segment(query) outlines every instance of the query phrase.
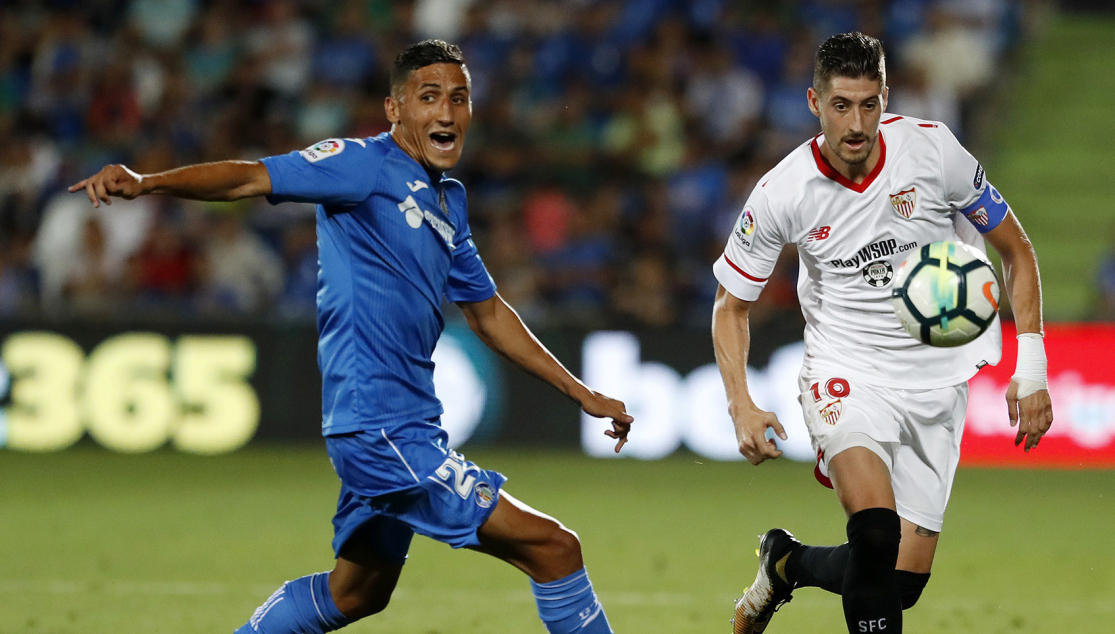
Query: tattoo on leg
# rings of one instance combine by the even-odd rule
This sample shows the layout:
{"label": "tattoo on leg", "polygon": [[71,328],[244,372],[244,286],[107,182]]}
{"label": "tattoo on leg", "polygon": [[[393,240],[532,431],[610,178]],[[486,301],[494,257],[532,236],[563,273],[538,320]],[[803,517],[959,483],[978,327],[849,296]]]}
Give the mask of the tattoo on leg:
{"label": "tattoo on leg", "polygon": [[933,531],[929,529],[919,526],[917,526],[915,532],[917,535],[925,537],[933,537],[939,535],[939,531]]}

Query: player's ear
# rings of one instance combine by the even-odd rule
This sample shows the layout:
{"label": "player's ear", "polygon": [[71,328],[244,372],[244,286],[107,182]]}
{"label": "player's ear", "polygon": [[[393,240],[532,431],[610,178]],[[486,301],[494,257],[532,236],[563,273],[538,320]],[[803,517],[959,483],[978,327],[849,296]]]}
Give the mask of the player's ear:
{"label": "player's ear", "polygon": [[820,96],[813,86],[807,89],[807,102],[810,110],[815,116],[820,117],[820,102],[819,104]]}
{"label": "player's ear", "polygon": [[385,100],[385,113],[389,122],[393,124],[397,124],[401,121],[400,112],[400,102],[390,95]]}
{"label": "player's ear", "polygon": [[889,98],[889,87],[884,85],[882,95],[882,112],[886,112],[888,104]]}

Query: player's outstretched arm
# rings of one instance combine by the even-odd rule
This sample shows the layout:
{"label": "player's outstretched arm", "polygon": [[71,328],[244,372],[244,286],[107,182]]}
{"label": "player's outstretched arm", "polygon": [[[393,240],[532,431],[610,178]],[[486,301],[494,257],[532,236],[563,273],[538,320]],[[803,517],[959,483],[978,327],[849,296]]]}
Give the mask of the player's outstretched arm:
{"label": "player's outstretched arm", "polygon": [[1041,287],[1036,254],[1020,223],[1012,212],[1008,212],[1003,221],[985,236],[1002,258],[1006,290],[1011,301],[1019,335],[1019,352],[1018,365],[1007,392],[1006,397],[1011,426],[1019,425],[1015,441],[1016,446],[1025,441],[1025,452],[1035,447],[1053,423],[1052,405],[1047,387],[1046,367],[1043,342]]}
{"label": "player's outstretched arm", "polygon": [[74,192],[84,189],[94,207],[99,207],[101,202],[111,206],[113,196],[130,200],[143,195],[157,194],[197,200],[218,201],[230,201],[253,196],[269,195],[272,190],[270,176],[263,163],[256,161],[223,161],[187,166],[155,174],[141,175],[122,165],[108,165],[96,174],[71,186],[68,191]]}
{"label": "player's outstretched arm", "polygon": [[787,439],[785,431],[773,413],[760,410],[751,399],[747,386],[746,366],[749,349],[749,333],[748,316],[751,303],[737,298],[720,285],[717,292],[713,313],[712,332],[716,360],[726,388],[730,414],[735,428],[740,451],[752,464],[757,465],[769,458],[779,458],[783,453],[765,436],[767,428],[772,428],[783,441]]}
{"label": "player's outstretched arm", "polygon": [[615,450],[617,454],[626,442],[633,419],[627,412],[623,403],[594,391],[586,386],[563,366],[537,339],[523,323],[518,314],[497,294],[487,300],[479,302],[458,302],[470,327],[487,346],[525,371],[549,383],[579,404],[583,411],[595,417],[611,419],[613,429],[605,431],[606,435],[617,440]]}

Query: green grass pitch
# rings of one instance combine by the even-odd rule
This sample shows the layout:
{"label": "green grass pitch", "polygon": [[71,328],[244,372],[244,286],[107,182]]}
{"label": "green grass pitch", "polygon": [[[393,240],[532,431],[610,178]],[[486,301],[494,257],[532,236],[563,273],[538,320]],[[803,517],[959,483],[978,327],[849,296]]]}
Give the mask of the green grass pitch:
{"label": "green grass pitch", "polygon": [[[231,633],[284,580],[332,567],[329,523],[338,486],[322,447],[258,448],[223,457],[199,458],[169,452],[127,457],[87,447],[51,455],[0,454],[0,634],[170,634]],[[756,535],[772,526],[785,526],[810,543],[841,542],[844,523],[833,494],[813,481],[809,464],[778,462],[762,465],[711,463],[685,454],[657,463],[591,460],[572,453],[522,453],[486,450],[468,452],[469,458],[509,475],[508,491],[579,531],[592,577],[617,633],[728,632],[733,600],[754,575]],[[1115,472],[960,471],[931,583],[918,606],[906,613],[906,632],[1110,632],[1115,606]],[[387,611],[348,628],[353,633],[545,633],[536,616],[525,577],[501,562],[417,537],[395,598]],[[807,588],[775,618],[770,634],[844,632],[838,597]]]}

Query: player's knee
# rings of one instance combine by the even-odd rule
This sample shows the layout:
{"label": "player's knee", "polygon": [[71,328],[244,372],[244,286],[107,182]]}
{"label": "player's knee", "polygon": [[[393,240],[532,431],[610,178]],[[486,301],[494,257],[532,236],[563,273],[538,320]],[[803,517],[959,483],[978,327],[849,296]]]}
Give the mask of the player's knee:
{"label": "player's knee", "polygon": [[918,573],[902,570],[896,570],[895,575],[895,581],[900,594],[903,610],[908,609],[912,607],[916,604],[928,582],[930,575],[929,573]]}
{"label": "player's knee", "polygon": [[561,559],[580,559],[581,555],[581,546],[578,535],[573,531],[563,526],[559,525],[553,533],[551,537],[551,546]]}
{"label": "player's knee", "polygon": [[333,600],[339,611],[350,619],[355,620],[364,618],[381,612],[388,606],[392,594],[391,590],[385,590],[376,588],[363,591],[354,591],[332,596]]}
{"label": "player's knee", "polygon": [[549,580],[559,579],[580,569],[583,565],[580,542],[576,533],[555,522],[552,530],[547,534],[543,543],[539,544],[539,548],[533,548],[530,556],[532,576]]}
{"label": "player's knee", "polygon": [[850,556],[858,561],[860,565],[880,570],[893,570],[897,560],[901,536],[901,525],[897,512],[884,508],[871,508],[857,512],[850,517],[847,527],[847,532],[851,548]]}

